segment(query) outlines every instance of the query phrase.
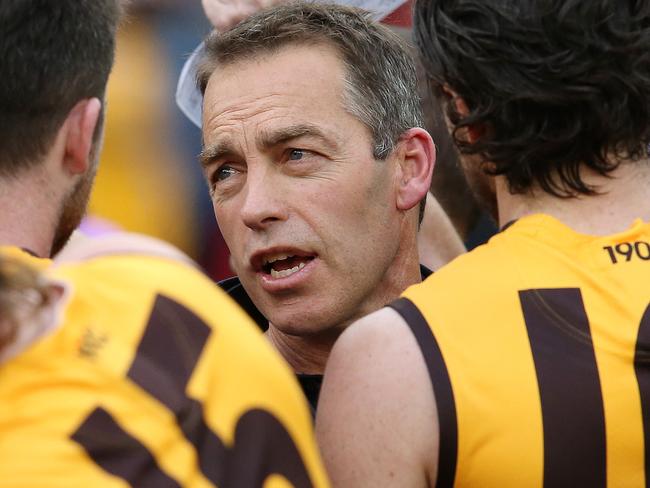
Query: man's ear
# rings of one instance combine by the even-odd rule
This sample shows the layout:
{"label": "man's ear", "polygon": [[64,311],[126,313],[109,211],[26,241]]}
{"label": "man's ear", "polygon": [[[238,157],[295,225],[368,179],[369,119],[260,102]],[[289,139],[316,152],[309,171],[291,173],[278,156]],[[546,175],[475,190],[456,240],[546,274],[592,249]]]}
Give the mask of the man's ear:
{"label": "man's ear", "polygon": [[399,164],[400,165],[397,184],[397,207],[401,210],[408,210],[419,204],[429,190],[436,157],[436,149],[430,134],[422,128],[411,128],[403,133],[400,139]]}
{"label": "man's ear", "polygon": [[101,109],[101,101],[97,98],[90,98],[78,102],[69,113],[64,123],[66,133],[65,138],[64,156],[63,163],[66,170],[71,174],[75,175],[84,173],[88,170],[89,166],[90,153],[93,145],[95,130],[99,121]]}

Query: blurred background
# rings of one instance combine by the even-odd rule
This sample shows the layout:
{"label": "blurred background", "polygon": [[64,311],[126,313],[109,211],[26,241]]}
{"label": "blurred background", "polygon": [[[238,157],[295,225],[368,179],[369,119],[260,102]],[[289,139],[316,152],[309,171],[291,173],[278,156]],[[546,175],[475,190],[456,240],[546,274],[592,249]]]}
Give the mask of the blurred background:
{"label": "blurred background", "polygon": [[[175,104],[174,97],[177,81],[184,62],[211,28],[203,12],[200,0],[130,0],[127,17],[118,35],[116,63],[108,87],[108,106],[105,141],[101,164],[89,208],[89,213],[82,227],[87,233],[98,234],[118,229],[144,233],[163,239],[179,247],[202,266],[208,275],[217,280],[232,276],[228,261],[228,251],[217,227],[206,185],[203,179],[197,157],[201,149],[201,132],[180,111]],[[469,249],[486,240],[495,230],[494,225],[478,209],[458,169],[456,153],[447,133],[440,111],[429,95],[426,83],[422,83],[420,94],[424,104],[427,126],[438,146],[438,157],[432,189]],[[410,39],[411,10],[409,1],[385,20],[406,39]]]}
{"label": "blurred background", "polygon": [[219,279],[232,275],[228,267],[227,250],[218,231],[208,193],[196,158],[202,147],[200,130],[187,120],[177,108],[174,101],[175,88],[183,63],[211,28],[198,0],[133,0],[129,5],[127,17],[118,35],[116,63],[108,85],[106,131],[102,160],[89,208],[89,214],[83,226],[85,231],[95,234],[118,228],[152,235],[173,243],[202,265],[213,278]]}

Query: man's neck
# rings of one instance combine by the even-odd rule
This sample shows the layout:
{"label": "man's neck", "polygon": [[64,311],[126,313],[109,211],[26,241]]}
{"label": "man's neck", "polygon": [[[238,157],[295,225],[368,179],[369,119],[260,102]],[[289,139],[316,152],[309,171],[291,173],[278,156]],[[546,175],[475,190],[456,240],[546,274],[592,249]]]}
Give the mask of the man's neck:
{"label": "man's neck", "polygon": [[324,336],[298,336],[285,334],[270,323],[269,328],[265,334],[267,338],[288,363],[294,372],[300,374],[323,374],[327,360],[338,335]]}
{"label": "man's neck", "polygon": [[352,323],[362,317],[377,310],[398,298],[405,289],[411,285],[418,283],[422,280],[418,255],[415,227],[410,229],[406,226],[410,224],[406,221],[402,229],[401,244],[391,265],[386,271],[383,279],[377,290],[360,305],[353,316],[349,317],[341,323],[335,324],[320,334],[300,335],[302,336],[286,334],[270,323],[266,335],[271,344],[278,350],[296,373],[311,374],[323,374],[328,357],[335,342],[343,331]]}
{"label": "man's neck", "polygon": [[25,174],[24,176],[0,180],[0,231],[0,244],[17,246],[28,250],[41,257],[49,257],[54,233],[54,224],[57,218],[54,202],[57,197],[49,193],[48,184],[32,174]]}
{"label": "man's neck", "polygon": [[606,178],[587,170],[582,171],[581,179],[596,189],[597,194],[592,196],[582,196],[574,198],[559,198],[544,192],[538,187],[528,194],[511,194],[503,177],[497,177],[496,184],[500,226],[531,214],[542,213],[554,217],[577,232],[590,235],[607,235],[620,232],[628,228],[636,218],[640,218],[647,222],[650,221],[650,199],[647,192],[650,187],[650,161],[645,160],[636,162],[624,162]]}

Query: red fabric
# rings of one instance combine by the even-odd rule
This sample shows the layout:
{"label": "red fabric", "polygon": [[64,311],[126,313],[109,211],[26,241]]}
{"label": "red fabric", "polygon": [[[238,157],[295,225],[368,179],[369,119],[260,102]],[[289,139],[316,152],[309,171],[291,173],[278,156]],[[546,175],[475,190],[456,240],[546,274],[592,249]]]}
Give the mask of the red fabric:
{"label": "red fabric", "polygon": [[412,8],[413,0],[407,0],[403,5],[399,7],[393,12],[381,21],[389,25],[390,25],[408,28],[412,27]]}
{"label": "red fabric", "polygon": [[215,281],[219,281],[236,275],[230,268],[229,261],[230,254],[225,242],[216,225],[214,231],[210,237],[207,245],[205,255],[199,263],[207,275]]}

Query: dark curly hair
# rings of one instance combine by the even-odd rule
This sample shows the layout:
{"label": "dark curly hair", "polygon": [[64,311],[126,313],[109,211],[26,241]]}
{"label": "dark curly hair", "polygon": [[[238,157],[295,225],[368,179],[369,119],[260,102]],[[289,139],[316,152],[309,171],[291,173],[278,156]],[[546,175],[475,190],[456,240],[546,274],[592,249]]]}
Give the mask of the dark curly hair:
{"label": "dark curly hair", "polygon": [[[454,138],[462,153],[481,155],[485,172],[506,177],[512,192],[524,193],[537,183],[545,192],[561,197],[595,193],[597,189],[587,185],[580,177],[582,165],[606,176],[622,161],[636,161],[645,157],[650,136],[650,1],[641,0],[418,0],[415,10],[415,37],[432,86],[440,97],[448,86],[466,102],[470,112],[462,117],[451,102],[447,104],[447,113],[454,127]],[[470,143],[457,138],[458,129],[469,126],[484,128],[476,142]]]}

